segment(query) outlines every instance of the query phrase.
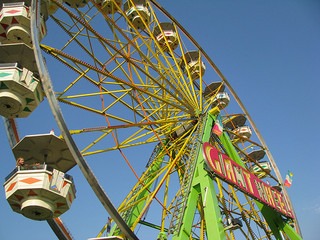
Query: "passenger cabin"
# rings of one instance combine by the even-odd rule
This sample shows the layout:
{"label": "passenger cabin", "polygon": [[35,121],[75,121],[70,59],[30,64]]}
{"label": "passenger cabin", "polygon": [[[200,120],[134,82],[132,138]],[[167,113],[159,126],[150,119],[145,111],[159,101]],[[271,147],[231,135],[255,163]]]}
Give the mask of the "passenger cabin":
{"label": "passenger cabin", "polygon": [[255,149],[257,150],[252,150],[248,155],[248,156],[250,160],[252,159],[256,161],[259,161],[264,158],[265,154],[266,154],[265,150],[261,149]]}
{"label": "passenger cabin", "polygon": [[46,220],[58,217],[69,209],[75,197],[75,193],[76,193],[72,177],[45,164],[31,164],[26,167],[16,167],[8,176],[5,180],[4,186],[6,198],[12,209],[14,211],[23,215],[28,218],[35,220]]}
{"label": "passenger cabin", "polygon": [[[25,2],[11,1],[3,0],[2,2],[0,13],[0,99],[0,115],[9,118],[21,118],[29,116],[33,111],[42,101],[44,96],[40,80],[34,54],[32,47],[30,17],[30,8],[31,0]],[[45,36],[46,32],[44,17],[40,20],[39,34],[40,40]],[[40,11],[47,12],[47,10],[42,3]]]}
{"label": "passenger cabin", "polygon": [[41,134],[39,135],[30,135],[25,137],[13,147],[13,152],[16,158],[23,157],[25,161],[24,165],[16,167],[5,180],[4,186],[5,190],[6,198],[11,207],[14,211],[23,215],[28,218],[36,220],[48,220],[59,216],[68,210],[76,196],[76,192],[72,177],[65,173],[76,164],[65,142],[53,134]]}
{"label": "passenger cabin", "polygon": [[237,128],[245,125],[247,119],[246,118],[243,114],[234,114],[236,115],[231,115],[224,119],[223,118],[223,123],[225,127],[230,128],[228,129],[233,130]]}
{"label": "passenger cabin", "polygon": [[160,23],[160,25],[155,27],[153,33],[153,34],[161,48],[164,52],[170,52],[170,48],[172,51],[177,48],[178,44],[177,32],[176,34],[176,32],[173,24],[169,22],[162,22],[164,23]]}
{"label": "passenger cabin", "polygon": [[233,137],[232,135],[232,140],[239,141],[245,141],[245,140],[250,138],[252,134],[252,131],[250,127],[248,126],[240,126],[242,127],[238,127],[233,130],[232,129]]}
{"label": "passenger cabin", "polygon": [[29,46],[23,43],[16,43],[12,44],[0,44],[0,63],[18,63],[19,66],[27,69],[30,71],[37,77],[39,76],[38,69],[37,67],[33,49]]}
{"label": "passenger cabin", "polygon": [[66,4],[72,8],[81,8],[86,6],[88,2],[88,0],[63,0]]}
{"label": "passenger cabin", "polygon": [[263,178],[267,176],[271,171],[271,166],[269,162],[265,161],[264,162],[260,162],[259,165],[261,166],[259,166],[255,164],[250,168],[250,171],[254,173],[258,178]]}
{"label": "passenger cabin", "polygon": [[214,96],[218,93],[220,93],[224,92],[225,88],[225,84],[224,86],[223,82],[212,82],[212,83],[206,86],[203,92],[203,96],[205,99],[209,99],[209,98]]}
{"label": "passenger cabin", "polygon": [[181,57],[180,61],[181,59],[180,67],[185,75],[191,78],[192,81],[196,80],[203,76],[205,72],[206,68],[204,63],[200,58],[200,52],[198,51],[191,51],[186,53]]}
{"label": "passenger cabin", "polygon": [[[15,2],[11,3],[4,3],[0,12],[0,28],[0,42],[3,44],[24,43],[31,47],[32,47],[31,31],[29,7],[23,2]],[[43,18],[41,18],[39,30],[39,38],[40,36],[39,42],[46,34],[46,27],[45,22]]]}
{"label": "passenger cabin", "polygon": [[221,110],[228,106],[229,102],[230,102],[230,98],[227,92],[221,92],[223,93],[218,93],[215,97],[212,104],[212,108],[217,107]]}
{"label": "passenger cabin", "polygon": [[[47,21],[49,15],[51,15],[57,11],[59,7],[57,4],[56,4],[51,0],[40,1],[40,9],[41,17],[43,17],[44,21]],[[11,4],[15,3],[19,3],[24,2],[24,4],[28,7],[32,6],[31,5],[32,0],[23,0],[25,1],[17,0],[0,0],[0,4],[5,3],[11,3]],[[57,2],[62,4],[63,2],[63,0],[56,0]],[[0,10],[1,8],[3,6],[0,6]]]}
{"label": "passenger cabin", "polygon": [[173,140],[174,139],[184,136],[185,137],[188,132],[195,126],[196,122],[197,121],[193,121],[191,122],[187,122],[180,125],[175,131],[170,134],[170,136]]}
{"label": "passenger cabin", "polygon": [[4,63],[0,65],[0,115],[1,115],[7,118],[21,118],[29,116],[34,109],[44,100],[44,96],[40,80],[35,77],[33,73],[26,68],[19,67],[18,63]]}
{"label": "passenger cabin", "polygon": [[214,99],[212,101],[212,108],[217,107],[221,110],[225,108],[229,103],[230,102],[230,98],[227,92],[223,91],[225,90],[225,87],[223,83],[221,82],[214,82],[205,87],[203,95],[205,99],[210,99],[208,98],[214,97]]}
{"label": "passenger cabin", "polygon": [[150,20],[150,13],[147,7],[146,1],[144,0],[134,0],[130,1],[126,1],[124,4],[124,11],[130,22],[134,27],[135,28],[143,30],[145,29],[146,25],[148,25]]}
{"label": "passenger cabin", "polygon": [[113,0],[115,1],[109,0],[96,0],[96,3],[100,6],[104,13],[109,14],[113,14],[119,11],[119,10],[122,6],[122,0]]}
{"label": "passenger cabin", "polygon": [[[55,13],[59,8],[59,6],[52,1],[41,1],[41,5],[45,5],[42,7],[41,8],[41,13],[44,17],[46,10],[47,12],[46,16],[47,15],[51,15]],[[63,4],[63,0],[56,0],[58,3]],[[44,19],[47,20],[47,17]]]}

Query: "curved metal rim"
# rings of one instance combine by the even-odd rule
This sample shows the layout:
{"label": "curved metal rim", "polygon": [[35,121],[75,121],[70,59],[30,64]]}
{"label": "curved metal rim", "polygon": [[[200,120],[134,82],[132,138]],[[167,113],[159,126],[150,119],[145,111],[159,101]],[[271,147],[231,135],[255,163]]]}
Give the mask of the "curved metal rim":
{"label": "curved metal rim", "polygon": [[82,156],[70,134],[67,126],[62,115],[62,113],[57,100],[54,94],[53,87],[52,83],[41,52],[37,28],[38,30],[40,15],[40,0],[32,0],[31,9],[31,33],[33,41],[33,45],[37,67],[38,67],[40,78],[53,115],[70,151],[81,171],[84,176],[91,187],[102,204],[124,234],[128,239],[137,240],[139,239],[137,237],[121,217],[117,210],[113,205],[109,198],[101,186],[83,157]]}

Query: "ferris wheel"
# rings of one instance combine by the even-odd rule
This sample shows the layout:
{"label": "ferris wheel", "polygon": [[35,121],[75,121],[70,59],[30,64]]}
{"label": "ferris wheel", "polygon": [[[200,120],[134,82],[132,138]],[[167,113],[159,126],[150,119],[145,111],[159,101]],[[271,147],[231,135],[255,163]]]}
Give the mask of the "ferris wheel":
{"label": "ferris wheel", "polygon": [[[18,166],[8,176],[4,185],[7,199],[12,209],[30,219],[47,221],[59,239],[73,239],[61,220],[65,212],[72,212],[72,204],[81,192],[81,186],[77,186],[70,173],[78,167],[109,217],[105,222],[101,222],[101,228],[91,239],[301,239],[298,222],[278,169],[271,153],[246,109],[230,84],[207,54],[194,39],[156,0],[29,0],[23,2],[2,0],[0,19],[0,114],[5,118],[10,143],[15,157],[23,157],[29,167]],[[44,101],[48,102],[61,134],[49,133],[19,136],[17,125],[32,118],[32,114]],[[112,183],[113,191],[104,190]],[[102,167],[104,174],[98,174]]]}

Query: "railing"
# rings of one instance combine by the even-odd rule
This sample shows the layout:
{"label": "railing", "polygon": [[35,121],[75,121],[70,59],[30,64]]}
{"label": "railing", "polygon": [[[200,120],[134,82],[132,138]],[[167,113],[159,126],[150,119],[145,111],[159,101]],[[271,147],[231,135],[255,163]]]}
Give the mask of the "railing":
{"label": "railing", "polygon": [[15,2],[11,3],[3,3],[3,7],[15,7],[16,6],[17,7],[26,6],[24,2]]}
{"label": "railing", "polygon": [[[23,166],[18,166],[9,173],[7,177],[5,177],[5,182],[9,181],[12,178],[18,173],[31,173],[43,172],[43,170],[44,170],[50,174],[52,175],[53,173],[54,168],[43,163],[42,164],[38,163],[35,163],[31,164],[26,164]],[[73,181],[73,177],[71,175],[64,173],[64,174],[63,178],[67,180],[71,183],[74,194],[76,193],[76,189]]]}
{"label": "railing", "polygon": [[6,182],[18,171],[18,167],[15,168],[15,169],[11,171],[7,177],[5,177],[5,182]]}

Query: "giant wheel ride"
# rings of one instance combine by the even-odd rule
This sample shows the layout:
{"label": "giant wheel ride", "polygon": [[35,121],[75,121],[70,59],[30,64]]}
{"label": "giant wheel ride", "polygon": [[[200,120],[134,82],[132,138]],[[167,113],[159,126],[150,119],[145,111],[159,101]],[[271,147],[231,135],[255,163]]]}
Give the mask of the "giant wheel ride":
{"label": "giant wheel ride", "polygon": [[[0,90],[1,115],[4,116],[10,142],[15,155],[22,155],[26,148],[21,147],[17,126],[32,118],[32,112],[45,99],[48,103],[62,135],[52,137],[67,145],[68,158],[63,154],[59,158],[63,163],[49,161],[57,147],[44,151],[46,170],[26,170],[16,169],[6,178],[5,189],[8,201],[13,210],[33,219],[47,221],[59,239],[72,239],[61,220],[63,212],[59,207],[71,204],[75,196],[71,177],[66,173],[73,168],[79,168],[91,187],[110,219],[101,224],[101,231],[96,232],[96,239],[301,239],[298,223],[278,169],[268,148],[245,108],[227,80],[206,53],[176,20],[154,0],[28,0],[24,2],[2,0],[0,36],[1,45]],[[90,165],[96,161],[103,165],[106,176],[113,171],[117,171],[118,179],[97,179]],[[31,185],[37,181],[50,182],[44,194],[34,201],[38,188],[25,190],[23,182]],[[103,189],[110,183],[121,191],[123,200],[116,206],[112,203],[117,194]],[[52,179],[60,179],[64,181],[60,191],[53,189]],[[36,161],[36,152],[32,150],[26,157],[30,164]],[[35,136],[39,149],[47,134]],[[69,186],[66,197],[62,194],[65,184]],[[65,200],[59,203],[54,202],[57,196]],[[53,191],[56,195],[50,201],[49,196]],[[19,185],[23,188],[11,194]],[[43,179],[35,180],[40,172]],[[81,193],[81,187],[77,185],[77,191]]]}

